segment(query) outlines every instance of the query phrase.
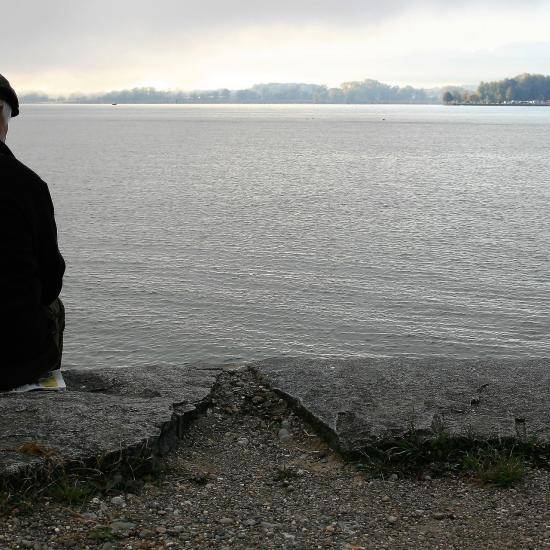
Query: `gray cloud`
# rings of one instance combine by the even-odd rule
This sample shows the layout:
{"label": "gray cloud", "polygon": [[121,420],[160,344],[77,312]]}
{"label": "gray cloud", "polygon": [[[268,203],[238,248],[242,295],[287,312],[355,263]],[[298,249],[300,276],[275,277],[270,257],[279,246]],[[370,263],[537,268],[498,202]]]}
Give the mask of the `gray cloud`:
{"label": "gray cloud", "polygon": [[21,0],[3,8],[3,15],[9,17],[10,23],[4,26],[0,38],[3,57],[0,72],[30,73],[39,71],[84,70],[96,71],[113,70],[119,65],[139,64],[140,57],[162,56],[163,52],[177,50],[183,57],[193,50],[193,46],[207,35],[207,40],[214,41],[229,31],[255,26],[278,25],[296,28],[319,25],[337,28],[341,31],[377,24],[406,13],[417,14],[423,10],[450,15],[470,10],[493,9],[501,12],[505,9],[527,10],[550,5],[550,0],[484,0],[355,0],[280,0],[276,2],[261,0],[240,0],[233,2],[226,0],[97,0],[82,2],[71,0]]}
{"label": "gray cloud", "polygon": [[518,7],[524,10],[547,4],[549,0],[523,0],[519,3],[513,0],[432,0],[280,0],[276,2],[261,0],[240,0],[236,3],[225,0],[199,0],[195,1],[175,0],[95,0],[91,2],[75,2],[71,0],[21,0],[15,4],[4,8],[2,13],[10,15],[10,24],[3,27],[2,41],[19,45],[46,38],[54,50],[64,38],[89,36],[95,38],[97,47],[105,38],[177,31],[180,35],[211,27],[259,24],[297,24],[318,23],[339,24],[346,23],[352,25],[374,23],[410,10],[415,11],[425,9],[456,12],[474,7],[502,10],[507,7]]}

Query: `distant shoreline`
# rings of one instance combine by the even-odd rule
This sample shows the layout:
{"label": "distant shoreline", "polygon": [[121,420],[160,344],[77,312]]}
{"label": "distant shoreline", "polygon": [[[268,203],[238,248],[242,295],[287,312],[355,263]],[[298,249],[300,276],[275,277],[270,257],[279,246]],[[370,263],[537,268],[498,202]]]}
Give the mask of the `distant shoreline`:
{"label": "distant shoreline", "polygon": [[501,103],[451,103],[443,105],[452,107],[455,106],[459,107],[466,106],[471,106],[492,107],[490,106],[497,107],[550,107],[550,103],[519,103],[515,104]]}
{"label": "distant shoreline", "polygon": [[111,103],[106,102],[21,102],[21,105],[75,105],[106,106],[141,105],[184,106],[204,105],[231,106],[251,105],[258,106],[288,106],[292,105],[309,106],[335,105],[342,106],[354,106],[377,105],[381,106],[388,105],[403,105],[432,106],[445,105],[437,102],[415,103],[410,102],[398,103],[394,102],[384,103],[341,103],[335,102],[333,103],[295,102],[229,102],[225,103],[217,102],[126,102]]}
{"label": "distant shoreline", "polygon": [[550,107],[550,103],[530,104],[479,103],[412,103],[408,102],[400,103],[391,102],[387,103],[336,103],[288,102],[259,102],[255,103],[233,102],[224,103],[218,102],[187,102],[127,102],[129,103],[120,102],[115,104],[104,102],[92,103],[94,102],[22,102],[21,104],[26,106],[33,105],[78,105],[101,106],[115,106],[147,105],[170,106],[194,106],[198,105],[221,106],[240,106],[244,105],[255,106],[324,106],[366,106],[370,105],[375,106],[403,105],[412,106],[434,106],[459,107]]}
{"label": "distant shoreline", "polygon": [[282,82],[260,83],[244,89],[223,88],[207,90],[158,89],[146,86],[100,92],[84,93],[79,92],[51,94],[37,90],[21,93],[19,99],[21,103],[127,104],[209,104],[298,105],[321,104],[336,105],[405,104],[430,105],[517,106],[550,105],[550,75],[524,73],[512,78],[490,82],[481,82],[476,90],[468,86],[443,86],[427,88],[388,84],[372,79],[343,82],[340,86],[331,87],[327,85],[295,82]]}

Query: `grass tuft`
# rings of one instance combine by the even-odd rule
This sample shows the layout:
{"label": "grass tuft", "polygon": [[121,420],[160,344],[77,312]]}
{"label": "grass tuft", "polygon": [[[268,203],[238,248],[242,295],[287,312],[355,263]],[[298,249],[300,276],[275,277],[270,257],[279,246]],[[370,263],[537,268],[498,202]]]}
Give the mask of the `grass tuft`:
{"label": "grass tuft", "polygon": [[98,526],[89,531],[87,534],[88,539],[98,542],[110,542],[115,540],[115,536],[110,528],[102,526]]}
{"label": "grass tuft", "polygon": [[467,453],[464,458],[463,465],[465,470],[473,473],[477,479],[486,484],[501,487],[509,487],[523,480],[527,472],[526,464],[522,459],[511,452],[507,452],[495,449],[472,453]]}
{"label": "grass tuft", "polygon": [[151,453],[147,446],[138,446],[130,452],[110,455],[102,459],[91,460],[87,462],[62,463],[54,454],[36,444],[28,444],[17,451],[29,454],[38,455],[44,458],[43,468],[16,477],[0,479],[0,518],[14,513],[20,514],[32,511],[34,505],[39,498],[50,496],[69,505],[82,505],[95,494],[108,494],[113,491],[140,492],[144,482],[161,480],[165,474],[165,466],[163,461]]}
{"label": "grass tuft", "polygon": [[501,487],[509,487],[523,480],[527,472],[529,466],[548,467],[548,449],[534,441],[500,440],[489,441],[477,439],[470,435],[466,437],[452,437],[444,429],[440,430],[433,436],[421,434],[412,427],[407,433],[391,442],[370,446],[364,450],[358,468],[371,475],[383,477],[396,473],[401,477],[414,477],[421,478],[427,473],[434,475],[455,474],[472,476],[489,485]]}
{"label": "grass tuft", "polygon": [[50,488],[48,492],[51,496],[60,502],[66,503],[70,505],[79,505],[83,504],[96,492],[92,486],[86,483],[81,483],[76,479],[71,481],[68,477],[59,481]]}

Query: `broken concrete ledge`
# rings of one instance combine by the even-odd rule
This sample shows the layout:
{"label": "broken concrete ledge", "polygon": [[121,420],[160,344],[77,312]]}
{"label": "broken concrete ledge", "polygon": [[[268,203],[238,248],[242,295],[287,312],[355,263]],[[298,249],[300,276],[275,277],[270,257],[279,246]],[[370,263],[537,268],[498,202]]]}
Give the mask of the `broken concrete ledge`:
{"label": "broken concrete ledge", "polygon": [[129,463],[146,460],[151,457],[164,454],[176,446],[188,423],[201,409],[207,406],[209,396],[221,368],[197,365],[190,368],[164,367],[117,368],[93,370],[65,370],[64,375],[69,392],[40,392],[20,394],[0,394],[0,479],[14,479],[32,477],[50,465],[79,465],[98,468],[119,462]]}
{"label": "broken concrete ledge", "polygon": [[[398,439],[414,429],[429,439],[444,429],[449,436],[491,440],[533,438],[545,445],[550,444],[550,360],[512,361],[457,361],[437,359],[408,360],[402,359],[314,359],[279,358],[254,363],[249,366],[266,384],[285,398],[301,414],[313,423],[334,448],[346,454],[361,452],[371,446]],[[64,371],[69,391],[62,393],[0,394],[0,479],[32,477],[53,462],[60,465],[81,464],[91,467],[101,464],[138,461],[167,453],[177,445],[191,419],[208,406],[212,390],[223,367],[195,365],[183,367],[120,368]]]}
{"label": "broken concrete ledge", "polygon": [[295,359],[272,359],[253,364],[252,368],[272,389],[291,402],[298,411],[315,425],[332,446],[344,454],[353,455],[403,438],[413,430],[427,439],[436,437],[443,432],[450,437],[482,442],[502,440],[533,441],[545,448],[550,447],[550,359],[522,360],[456,360],[432,358],[418,359]]}

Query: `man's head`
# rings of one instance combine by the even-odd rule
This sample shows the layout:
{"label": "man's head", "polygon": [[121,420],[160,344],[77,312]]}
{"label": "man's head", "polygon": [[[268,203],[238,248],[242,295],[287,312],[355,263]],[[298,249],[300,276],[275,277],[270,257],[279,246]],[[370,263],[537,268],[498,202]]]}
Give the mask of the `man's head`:
{"label": "man's head", "polygon": [[11,118],[11,113],[12,113],[10,105],[5,101],[0,99],[0,141],[5,142],[6,140],[8,130],[9,122]]}
{"label": "man's head", "polygon": [[17,116],[19,113],[19,102],[15,92],[6,78],[0,75],[0,140],[5,141],[8,129],[9,122],[11,118]]}

